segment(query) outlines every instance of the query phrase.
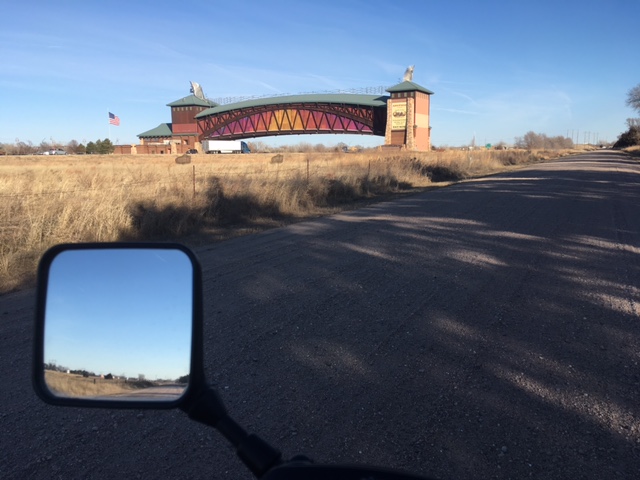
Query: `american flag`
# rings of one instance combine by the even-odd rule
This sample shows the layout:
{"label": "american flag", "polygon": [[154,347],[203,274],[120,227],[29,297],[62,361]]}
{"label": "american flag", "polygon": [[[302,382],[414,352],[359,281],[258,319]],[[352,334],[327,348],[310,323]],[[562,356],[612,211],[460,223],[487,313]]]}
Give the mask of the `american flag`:
{"label": "american flag", "polygon": [[109,124],[113,125],[118,126],[120,125],[120,121],[119,117],[110,112],[109,113]]}

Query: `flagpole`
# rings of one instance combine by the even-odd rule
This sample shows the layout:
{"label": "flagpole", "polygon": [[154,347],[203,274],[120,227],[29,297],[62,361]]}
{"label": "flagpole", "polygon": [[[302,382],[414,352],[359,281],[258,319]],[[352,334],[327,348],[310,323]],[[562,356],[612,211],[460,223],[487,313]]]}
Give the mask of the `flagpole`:
{"label": "flagpole", "polygon": [[108,110],[108,137],[109,141],[111,141],[110,136],[110,129],[111,123],[109,114],[110,112],[110,110]]}

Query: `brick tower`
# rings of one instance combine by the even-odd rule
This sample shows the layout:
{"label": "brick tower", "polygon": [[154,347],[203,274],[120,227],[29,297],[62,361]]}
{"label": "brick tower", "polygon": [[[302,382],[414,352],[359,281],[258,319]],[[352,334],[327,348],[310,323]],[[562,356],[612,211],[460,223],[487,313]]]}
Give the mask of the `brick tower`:
{"label": "brick tower", "polygon": [[405,81],[386,90],[391,94],[387,104],[387,122],[385,134],[385,146],[399,146],[408,150],[429,151],[431,147],[430,132],[430,96],[433,92],[411,81]]}

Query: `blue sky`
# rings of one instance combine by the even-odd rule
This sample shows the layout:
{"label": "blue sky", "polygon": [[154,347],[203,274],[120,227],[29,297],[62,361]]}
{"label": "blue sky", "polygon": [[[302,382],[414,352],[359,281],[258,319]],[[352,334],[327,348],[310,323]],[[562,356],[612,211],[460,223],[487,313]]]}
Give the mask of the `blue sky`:
{"label": "blue sky", "polygon": [[141,372],[148,379],[175,379],[189,373],[193,309],[192,294],[192,264],[184,252],[164,249],[140,250],[118,249],[114,250],[76,250],[60,253],[52,263],[49,277],[46,310],[44,360],[73,370],[82,369],[98,374],[137,377]]}
{"label": "blue sky", "polygon": [[[407,66],[415,65],[414,81],[434,92],[431,112],[432,140],[435,145],[465,145],[475,136],[477,143],[509,142],[531,130],[551,136],[568,134],[581,142],[587,138],[613,141],[625,128],[625,120],[637,114],[624,104],[628,90],[640,83],[640,0],[438,1],[306,1],[302,0],[141,2],[113,0],[105,2],[59,0],[55,2],[8,2],[3,8],[3,26],[0,32],[0,142],[55,140],[64,143],[73,139],[83,142],[109,137],[116,143],[137,143],[136,135],[171,120],[167,103],[189,95],[189,81],[198,81],[209,98],[310,92],[398,84]],[[383,137],[304,136],[261,139],[271,144],[309,143],[379,145]],[[121,117],[121,127],[108,127],[108,110]]]}

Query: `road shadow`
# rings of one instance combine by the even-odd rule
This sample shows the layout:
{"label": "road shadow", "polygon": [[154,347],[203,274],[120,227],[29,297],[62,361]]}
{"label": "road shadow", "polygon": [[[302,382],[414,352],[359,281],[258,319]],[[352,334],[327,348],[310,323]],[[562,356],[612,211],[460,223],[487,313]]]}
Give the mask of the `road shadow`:
{"label": "road shadow", "polygon": [[[258,240],[234,241],[235,256],[209,266],[206,289],[209,373],[219,386],[231,385],[230,403],[243,419],[277,440],[290,452],[305,451],[324,460],[386,464],[443,478],[511,478],[608,477],[633,478],[640,467],[639,295],[640,169],[615,155],[592,154],[479,180],[263,234]],[[261,255],[269,256],[269,270],[259,270]],[[247,273],[238,280],[230,275],[235,268]],[[217,295],[217,286],[226,283],[225,298]],[[230,254],[225,248],[211,250],[214,256]],[[205,265],[212,259],[202,251]]]}

